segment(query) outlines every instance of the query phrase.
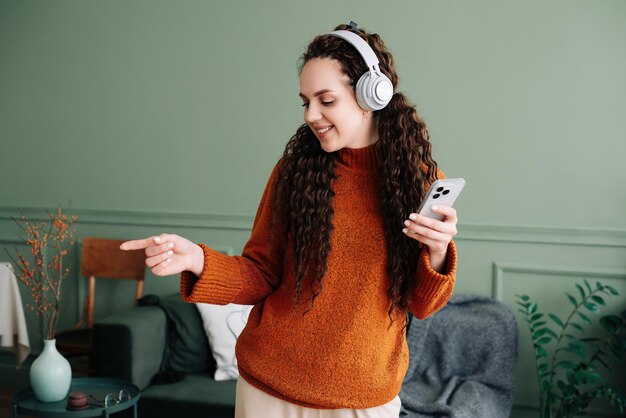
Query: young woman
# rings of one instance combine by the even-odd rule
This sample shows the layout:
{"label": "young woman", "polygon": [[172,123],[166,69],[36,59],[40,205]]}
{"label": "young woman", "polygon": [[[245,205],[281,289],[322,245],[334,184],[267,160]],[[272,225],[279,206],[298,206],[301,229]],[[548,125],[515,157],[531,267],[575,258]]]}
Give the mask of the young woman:
{"label": "young woman", "polygon": [[[427,128],[403,94],[394,91],[398,81],[392,58],[379,36],[355,28],[353,24],[337,26],[333,33],[315,37],[301,59],[299,95],[303,101],[305,123],[298,128],[272,172],[258,208],[250,238],[240,256],[228,256],[170,233],[122,244],[122,249],[145,249],[146,263],[158,277],[180,273],[180,291],[184,301],[220,304],[234,303],[255,305],[235,347],[240,375],[237,386],[236,417],[398,417],[400,408],[399,392],[408,364],[408,349],[405,337],[406,311],[422,319],[445,306],[454,289],[457,253],[452,239],[456,234],[457,213],[453,208],[441,206],[432,210],[446,216],[441,222],[415,214],[430,183],[442,175],[432,157]],[[389,79],[365,92],[357,83],[364,73],[374,78],[365,60],[371,47],[380,70]],[[367,42],[361,45],[344,30]]]}

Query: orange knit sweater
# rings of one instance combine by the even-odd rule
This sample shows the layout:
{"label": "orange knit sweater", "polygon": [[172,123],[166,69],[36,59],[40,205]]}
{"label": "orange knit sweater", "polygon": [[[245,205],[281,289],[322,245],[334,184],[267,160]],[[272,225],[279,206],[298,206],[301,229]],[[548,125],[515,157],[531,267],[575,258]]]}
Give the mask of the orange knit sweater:
{"label": "orange knit sweater", "polygon": [[[299,303],[292,309],[294,291],[293,259],[290,246],[282,234],[273,236],[280,251],[268,251],[271,188],[277,169],[272,172],[258,209],[250,238],[240,256],[228,256],[201,245],[205,256],[203,272],[199,278],[189,271],[181,273],[180,291],[184,301],[220,304],[234,303],[254,305],[246,326],[237,341],[236,353],[240,375],[252,385],[274,396],[302,406],[321,409],[346,408],[359,409],[377,406],[389,402],[398,394],[408,366],[408,349],[403,328],[404,314],[396,313],[391,328],[388,313],[390,302],[387,293],[391,280],[386,270],[387,258],[382,216],[375,188],[378,156],[375,145],[358,149],[341,149],[336,163],[333,200],[334,216],[328,267],[321,294],[316,298],[314,308],[303,316],[310,307],[311,294],[308,283],[303,285]],[[430,268],[428,248],[422,248],[416,273],[417,283],[409,309],[418,318],[425,318],[445,305],[453,292],[456,267],[456,247],[450,242],[444,275]]]}

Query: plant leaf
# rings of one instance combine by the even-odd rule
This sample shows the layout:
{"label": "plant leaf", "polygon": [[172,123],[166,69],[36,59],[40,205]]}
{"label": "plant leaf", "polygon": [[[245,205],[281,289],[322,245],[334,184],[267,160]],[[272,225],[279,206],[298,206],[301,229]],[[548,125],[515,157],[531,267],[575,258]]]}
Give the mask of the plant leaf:
{"label": "plant leaf", "polygon": [[609,348],[611,350],[611,354],[613,354],[613,358],[614,356],[617,360],[621,360],[622,358],[622,352],[623,351],[619,350],[611,345]]}
{"label": "plant leaf", "polygon": [[537,320],[542,318],[545,315],[542,313],[537,313],[533,315],[532,315],[530,319],[531,323],[532,322],[538,321]]}
{"label": "plant leaf", "polygon": [[577,323],[571,322],[569,325],[573,327],[579,331],[579,332],[584,333],[584,330],[582,326]]}
{"label": "plant leaf", "polygon": [[577,313],[580,317],[591,325],[592,323],[591,319],[587,316],[581,312],[577,312]]}
{"label": "plant leaf", "polygon": [[619,317],[612,315],[609,315],[601,317],[599,321],[601,325],[608,333],[612,333],[616,330],[617,326],[621,323],[621,319]]}
{"label": "plant leaf", "polygon": [[599,305],[606,306],[606,304],[604,300],[601,296],[595,295],[593,295],[592,298],[595,302],[599,304]]}
{"label": "plant leaf", "polygon": [[544,327],[533,332],[532,336],[533,340],[534,340],[547,334],[555,339],[558,339],[558,335],[551,329],[547,327]]}
{"label": "plant leaf", "polygon": [[544,345],[551,341],[553,339],[550,337],[544,337],[537,341],[537,344]]}
{"label": "plant leaf", "polygon": [[533,302],[534,303],[530,303],[527,308],[528,314],[530,315],[534,314],[537,309],[537,304]]}
{"label": "plant leaf", "polygon": [[594,372],[588,375],[588,380],[591,386],[594,387],[605,381],[605,379],[600,375]]}
{"label": "plant leaf", "polygon": [[583,342],[590,343],[598,342],[602,341],[598,338],[581,338],[580,341]]}
{"label": "plant leaf", "polygon": [[548,328],[541,328],[534,332],[532,335],[533,340],[534,340],[547,334],[555,336],[555,338],[558,338],[554,332]]}
{"label": "plant leaf", "polygon": [[610,293],[615,296],[618,296],[619,294],[616,289],[609,285],[606,285],[605,288]]}
{"label": "plant leaf", "polygon": [[569,345],[570,347],[581,350],[583,349],[583,346],[581,342],[577,340],[573,341],[571,341]]}
{"label": "plant leaf", "polygon": [[542,347],[538,345],[535,345],[535,350],[537,359],[538,358],[546,357],[548,356],[546,350]]}
{"label": "plant leaf", "polygon": [[586,380],[588,371],[583,370],[579,370],[574,372],[575,379],[574,379],[577,384],[585,384],[587,379]]}
{"label": "plant leaf", "polygon": [[599,322],[600,322],[601,326],[609,333],[613,333],[615,330],[615,325],[605,317],[602,317]]}
{"label": "plant leaf", "polygon": [[602,285],[598,280],[596,283],[596,289],[600,291],[602,291],[604,289],[604,285]]}
{"label": "plant leaf", "polygon": [[545,321],[539,321],[541,322],[537,322],[532,325],[536,328],[538,328],[544,326],[547,322]]}
{"label": "plant leaf", "polygon": [[555,339],[558,339],[558,335],[550,328],[546,327],[546,334],[551,336]]}
{"label": "plant leaf", "polygon": [[530,298],[529,296],[524,294],[525,295],[521,295],[517,294],[516,296],[525,302],[527,302]]}
{"label": "plant leaf", "polygon": [[564,325],[562,321],[557,315],[550,313],[547,315],[558,325],[562,328],[564,328]]}
{"label": "plant leaf", "polygon": [[576,377],[576,381],[580,383],[585,383],[590,385],[593,387],[605,380],[600,375],[593,371],[587,370],[580,370],[575,373]]}
{"label": "plant leaf", "polygon": [[611,352],[617,360],[621,360],[622,358],[622,352],[621,347],[615,345],[615,344],[611,344],[610,343],[609,348]]}
{"label": "plant leaf", "polygon": [[561,380],[557,381],[557,385],[562,394],[567,397],[575,394],[573,387],[570,385],[564,384],[566,383]]}
{"label": "plant leaf", "polygon": [[594,313],[599,314],[600,312],[600,310],[597,305],[591,302],[585,302],[584,305],[588,310]]}
{"label": "plant leaf", "polygon": [[583,360],[585,359],[585,354],[584,350],[582,346],[579,342],[573,341],[571,341],[569,346],[563,349],[563,350],[577,355]]}
{"label": "plant leaf", "polygon": [[589,293],[592,293],[592,289],[589,283],[586,279],[583,279],[584,283],[587,288]]}
{"label": "plant leaf", "polygon": [[563,368],[573,370],[577,368],[578,366],[577,364],[571,361],[565,361],[565,360],[557,363],[557,366],[559,366]]}
{"label": "plant leaf", "polygon": [[569,300],[573,305],[576,309],[578,307],[578,303],[576,299],[573,296],[566,292],[566,295]]}
{"label": "plant leaf", "polygon": [[597,355],[596,360],[599,362],[607,369],[611,369],[609,367],[603,359],[598,356]]}
{"label": "plant leaf", "polygon": [[586,296],[586,294],[584,290],[581,285],[577,284],[576,285],[577,289],[578,289],[582,299],[584,300]]}

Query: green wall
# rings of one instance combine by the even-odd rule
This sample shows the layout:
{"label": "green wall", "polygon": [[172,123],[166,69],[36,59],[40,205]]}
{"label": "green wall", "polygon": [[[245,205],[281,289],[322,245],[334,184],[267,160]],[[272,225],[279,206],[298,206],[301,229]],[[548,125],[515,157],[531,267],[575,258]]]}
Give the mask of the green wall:
{"label": "green wall", "polygon": [[[626,0],[436,1],[246,1],[56,1],[0,0],[0,247],[25,249],[12,219],[21,208],[31,217],[45,218],[45,208],[66,207],[79,217],[79,238],[92,235],[129,239],[169,231],[237,255],[245,243],[262,189],[287,140],[302,121],[296,61],[311,38],[349,20],[381,35],[394,55],[401,80],[400,87],[414,103],[429,128],[436,161],[449,177],[463,176],[469,184],[458,203],[460,263],[457,292],[491,295],[515,308],[515,293],[527,293],[555,312],[565,312],[569,305],[562,293],[584,278],[611,284],[621,292],[605,312],[617,312],[626,307],[626,165],[622,161],[626,153]],[[536,396],[528,333],[521,322],[515,417],[535,416]],[[85,285],[75,274],[65,282],[61,328],[77,320]],[[97,294],[109,302],[96,312],[97,318],[124,307],[129,290],[122,284],[106,284]],[[149,274],[145,293],[170,294],[178,290],[177,277],[158,278]],[[32,329],[31,341],[36,352],[41,343]]]}

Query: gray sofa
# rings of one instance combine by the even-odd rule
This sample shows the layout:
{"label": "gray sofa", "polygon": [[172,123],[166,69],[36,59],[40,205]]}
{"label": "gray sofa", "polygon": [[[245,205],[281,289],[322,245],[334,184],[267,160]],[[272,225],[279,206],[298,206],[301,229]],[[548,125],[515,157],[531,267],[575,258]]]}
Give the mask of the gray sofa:
{"label": "gray sofa", "polygon": [[[512,402],[514,369],[517,351],[517,327],[514,315],[507,306],[488,298],[462,295],[453,297],[443,309],[424,321],[410,318],[407,335],[411,356],[409,369],[400,394],[403,404],[401,417],[500,418],[508,416]],[[102,319],[94,325],[94,368],[97,376],[119,378],[131,381],[142,390],[139,408],[139,417],[203,417],[230,418],[234,416],[236,381],[216,381],[212,378],[215,367],[196,306],[183,302],[177,294],[164,298],[155,298],[129,311]]]}
{"label": "gray sofa", "polygon": [[93,358],[93,367],[96,376],[125,379],[137,385],[142,391],[138,409],[140,417],[202,417],[230,418],[234,416],[235,389],[236,381],[215,381],[213,377],[215,366],[199,314],[194,304],[187,304],[176,294],[164,298],[148,295],[139,301],[139,306],[129,311],[107,317],[94,323]]}

